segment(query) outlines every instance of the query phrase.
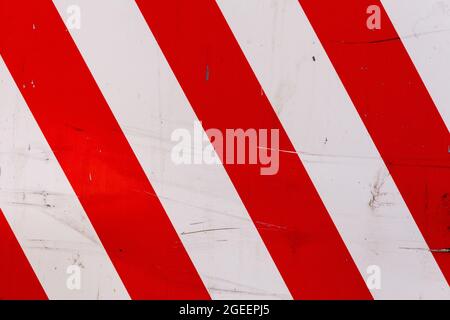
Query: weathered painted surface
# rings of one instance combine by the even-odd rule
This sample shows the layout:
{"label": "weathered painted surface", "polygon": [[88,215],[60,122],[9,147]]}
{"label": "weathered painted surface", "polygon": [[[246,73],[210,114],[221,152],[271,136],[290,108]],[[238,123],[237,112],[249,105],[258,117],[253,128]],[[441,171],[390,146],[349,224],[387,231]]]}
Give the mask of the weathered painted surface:
{"label": "weathered painted surface", "polygon": [[[359,103],[357,90],[352,90],[332,41],[316,25],[318,17],[310,0],[203,0],[198,3],[214,8],[221,14],[208,21],[225,21],[229,28],[223,33],[232,36],[239,49],[251,68],[262,102],[253,108],[272,107],[294,149],[271,150],[299,160],[324,209],[312,211],[306,189],[292,190],[299,180],[278,179],[272,190],[261,194],[244,165],[235,170],[228,165],[200,163],[182,166],[173,162],[173,132],[179,129],[190,130],[201,120],[206,127],[213,122],[204,109],[214,105],[199,106],[195,93],[204,92],[206,104],[220,97],[235,97],[226,86],[208,91],[208,86],[226,73],[213,67],[225,64],[210,38],[205,40],[205,64],[196,74],[178,72],[183,66],[196,63],[187,50],[174,58],[171,54],[175,42],[185,43],[186,34],[176,29],[190,23],[193,14],[182,0],[167,6],[181,23],[172,30],[181,37],[164,38],[163,23],[151,19],[138,1],[126,0],[54,0],[50,7],[68,27],[68,40],[73,41],[126,140],[153,192],[142,195],[143,190],[128,190],[160,202],[178,240],[167,245],[168,249],[187,253],[185,260],[152,261],[152,252],[132,252],[157,271],[170,261],[171,271],[183,273],[177,265],[192,264],[193,276],[197,276],[205,290],[205,296],[214,299],[267,299],[338,298],[354,296],[365,299],[450,299],[449,277],[450,265],[450,181],[442,180],[450,174],[450,92],[447,87],[450,82],[450,0],[394,0],[372,1],[384,6],[380,29],[390,22],[399,36],[393,39],[378,39],[375,45],[390,47],[384,42],[396,42],[409,56],[424,86],[413,84],[402,91],[425,89],[431,98],[419,106],[427,109],[430,103],[436,108],[444,134],[436,138],[445,148],[429,159],[411,159],[404,153],[405,163],[394,164],[372,124],[383,117],[376,110],[366,118]],[[162,287],[161,297],[177,298],[175,285],[168,278],[136,291],[139,279],[129,280],[131,269],[144,278],[145,274],[127,252],[111,252],[111,235],[129,236],[133,241],[148,241],[148,234],[125,234],[119,229],[97,228],[99,219],[93,219],[89,199],[80,198],[80,184],[76,187],[61,156],[65,150],[54,150],[54,140],[49,141],[43,117],[35,118],[30,105],[42,84],[31,77],[25,82],[18,83],[20,68],[12,68],[10,49],[5,47],[9,35],[7,22],[0,22],[0,120],[0,207],[26,258],[49,299],[121,299],[157,297]],[[416,197],[409,195],[395,166],[422,166]],[[330,224],[312,224],[307,233],[291,221],[324,211],[330,218]],[[339,254],[340,249],[317,237],[322,230],[335,230],[349,256]],[[345,257],[345,274],[321,251],[319,260],[301,260],[315,255],[311,248],[330,250],[330,257]],[[280,208],[294,208],[287,217],[271,205],[283,193],[298,196],[287,200]],[[362,11],[354,32],[365,38],[367,12]],[[317,272],[296,277],[294,267],[300,261]],[[378,82],[380,101],[396,95],[395,88],[385,88]],[[339,281],[327,284],[326,278],[341,278],[344,283],[349,276],[361,283],[338,287]],[[0,18],[7,17],[12,6],[8,0],[0,0]],[[397,130],[421,128],[422,119],[411,116],[413,122]],[[429,147],[405,140],[405,152]],[[216,155],[214,142],[201,137],[205,149]],[[254,115],[255,123],[271,123],[265,115]],[[101,187],[108,193],[108,174],[102,174]],[[73,127],[86,140],[90,139],[89,130]],[[90,152],[81,148],[79,157],[89,163]],[[148,233],[164,232],[159,225],[148,225]],[[85,179],[86,189],[96,177],[94,169]],[[34,63],[32,51],[24,61],[23,69]],[[8,259],[0,259],[0,270],[8,270]],[[80,26],[70,27],[77,9]],[[127,170],[110,170],[115,179]],[[301,289],[314,287],[313,281],[320,278],[315,292]],[[26,27],[39,33],[40,26],[32,23]],[[443,246],[434,247],[433,231]],[[416,207],[421,207],[428,215],[419,217]],[[7,297],[8,289],[4,284],[0,297]],[[341,5],[352,8],[355,2],[348,0]],[[252,108],[243,104],[236,107],[244,111]],[[245,80],[243,75],[235,75],[234,81]],[[198,81],[205,86],[192,88]],[[402,110],[409,106],[392,106]],[[73,96],[86,94],[74,91]],[[282,221],[276,225],[267,221]]]}

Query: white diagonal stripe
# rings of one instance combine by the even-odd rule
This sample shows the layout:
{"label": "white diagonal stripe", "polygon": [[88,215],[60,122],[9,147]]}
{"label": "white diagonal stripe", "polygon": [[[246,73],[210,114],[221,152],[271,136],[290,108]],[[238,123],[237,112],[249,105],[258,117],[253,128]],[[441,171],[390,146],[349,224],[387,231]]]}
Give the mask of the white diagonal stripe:
{"label": "white diagonal stripe", "polygon": [[63,19],[67,18],[66,10],[71,5],[79,5],[82,15],[81,29],[70,30],[75,41],[147,175],[211,296],[215,299],[291,299],[290,294],[265,246],[229,178],[222,166],[202,164],[176,166],[171,159],[171,133],[178,128],[191,129],[197,119],[183,92],[134,1],[128,0],[56,0],[55,3]]}
{"label": "white diagonal stripe", "polygon": [[428,90],[432,97],[448,129],[450,128],[450,92],[449,88],[450,76],[450,0],[383,0],[382,2],[389,16]]}
{"label": "white diagonal stripe", "polygon": [[[129,299],[129,296],[68,181],[20,93],[4,62],[0,56],[0,137],[0,205],[19,242],[43,287],[49,299]],[[70,276],[67,272],[68,267],[73,265],[78,266],[81,273],[81,290],[70,290],[66,283]],[[31,88],[33,84],[21,84]]]}

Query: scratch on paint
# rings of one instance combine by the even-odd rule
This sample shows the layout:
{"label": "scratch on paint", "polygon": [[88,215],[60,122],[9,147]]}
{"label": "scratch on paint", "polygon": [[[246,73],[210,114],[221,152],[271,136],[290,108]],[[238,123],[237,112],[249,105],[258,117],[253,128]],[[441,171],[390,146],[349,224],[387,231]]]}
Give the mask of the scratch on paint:
{"label": "scratch on paint", "polygon": [[196,231],[188,232],[182,232],[181,235],[187,235],[201,233],[212,232],[219,231],[236,230],[240,228],[216,228],[214,229],[204,229]]}

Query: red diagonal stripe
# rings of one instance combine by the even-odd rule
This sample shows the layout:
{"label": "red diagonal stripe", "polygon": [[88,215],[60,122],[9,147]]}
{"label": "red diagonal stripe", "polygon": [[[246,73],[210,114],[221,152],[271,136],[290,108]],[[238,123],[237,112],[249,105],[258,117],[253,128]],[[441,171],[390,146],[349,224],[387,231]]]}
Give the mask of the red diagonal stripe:
{"label": "red diagonal stripe", "polygon": [[[228,173],[259,231],[294,298],[312,299],[317,298],[352,298],[371,299],[363,280],[297,155],[284,151],[280,155],[280,169],[277,175],[261,176],[259,165],[224,165]],[[141,1],[137,3],[196,113],[206,129],[217,128],[224,132],[228,128],[280,129],[280,148],[290,152],[294,149],[277,117],[218,7],[214,0]]]}
{"label": "red diagonal stripe", "polygon": [[94,226],[103,244],[132,298],[139,299],[173,299],[210,298],[125,137],[64,25],[52,1],[4,1],[0,2],[0,52],[33,114]]}
{"label": "red diagonal stripe", "polygon": [[0,300],[46,300],[47,296],[42,287],[32,268],[14,234],[1,210],[0,211]]}
{"label": "red diagonal stripe", "polygon": [[[370,134],[389,169],[391,174],[447,280],[450,281],[450,254],[442,252],[450,247],[450,135],[416,69],[384,9],[379,1],[367,0],[325,1],[309,0],[299,0],[315,30]],[[367,9],[369,5],[378,5],[382,10],[381,30],[370,30],[366,27]]]}

